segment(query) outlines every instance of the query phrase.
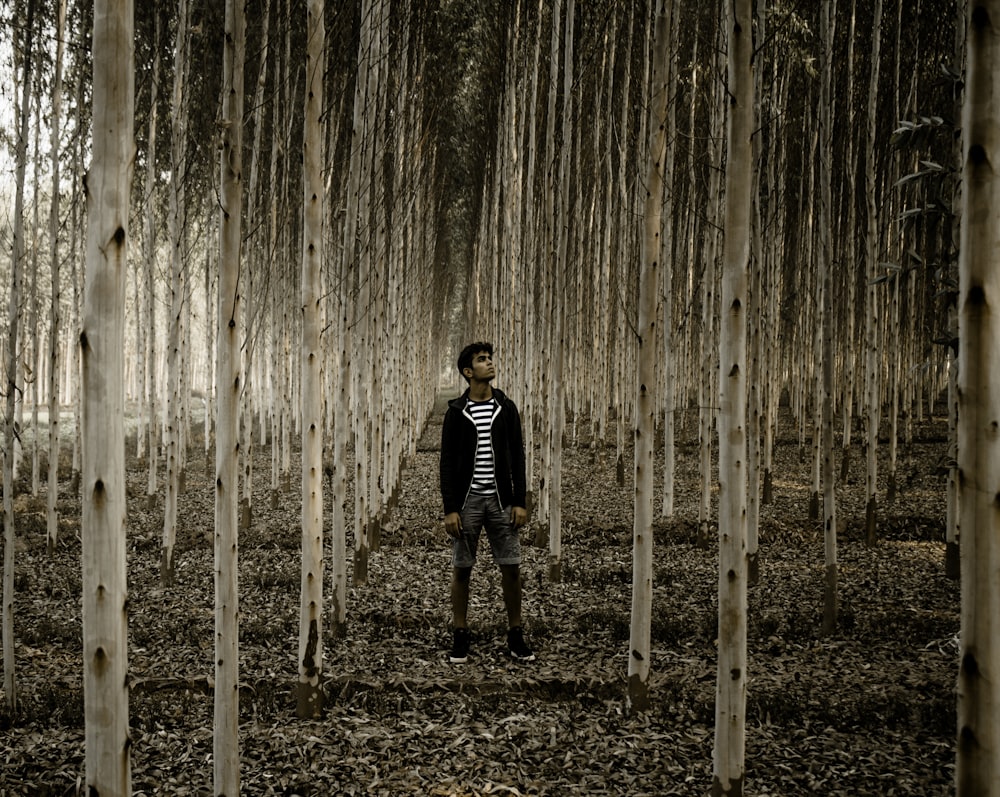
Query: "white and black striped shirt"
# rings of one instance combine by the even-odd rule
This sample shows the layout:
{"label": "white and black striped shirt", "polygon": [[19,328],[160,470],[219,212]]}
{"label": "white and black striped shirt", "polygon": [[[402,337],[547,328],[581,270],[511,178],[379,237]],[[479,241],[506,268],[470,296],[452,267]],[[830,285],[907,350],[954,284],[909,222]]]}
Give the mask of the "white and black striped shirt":
{"label": "white and black striped shirt", "polygon": [[492,447],[491,434],[492,421],[496,406],[495,399],[480,402],[469,400],[466,409],[475,423],[477,431],[477,450],[471,492],[477,494],[493,494],[496,490],[494,456]]}

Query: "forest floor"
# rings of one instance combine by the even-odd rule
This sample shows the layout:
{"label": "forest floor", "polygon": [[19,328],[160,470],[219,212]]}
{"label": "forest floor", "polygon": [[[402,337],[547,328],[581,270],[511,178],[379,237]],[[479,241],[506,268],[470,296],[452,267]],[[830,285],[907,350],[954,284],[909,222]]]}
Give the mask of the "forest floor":
{"label": "forest floor", "polygon": [[[538,661],[517,665],[504,656],[504,623],[496,569],[484,560],[476,570],[473,587],[473,654],[466,665],[449,665],[448,549],[440,519],[437,464],[440,430],[439,406],[404,474],[397,508],[383,525],[380,548],[370,555],[368,583],[349,586],[347,638],[325,640],[326,714],[318,721],[296,720],[294,699],[300,578],[300,501],[294,489],[270,506],[270,450],[258,444],[253,521],[240,537],[242,792],[247,795],[706,795],[711,789],[716,662],[717,546],[697,547],[698,453],[689,434],[678,437],[675,517],[656,522],[651,708],[642,714],[628,711],[626,682],[631,584],[632,485],[618,486],[614,446],[593,450],[583,434],[563,451],[563,581],[548,581],[548,551],[531,545],[533,526],[524,533],[525,629]],[[880,540],[873,548],[863,543],[863,478],[859,455],[849,483],[839,485],[840,628],[830,636],[821,634],[824,577],[822,528],[808,517],[810,464],[792,429],[783,427],[775,453],[774,501],[761,510],[760,583],[750,588],[745,794],[752,795],[942,795],[952,793],[960,585],[944,576],[944,478],[936,469],[947,453],[943,420],[919,425],[912,448],[900,450],[900,495],[880,508]],[[210,795],[212,791],[213,485],[195,440],[180,505],[176,584],[167,590],[158,583],[163,497],[147,508],[144,469],[129,446],[128,504],[132,774],[134,795]],[[38,497],[18,496],[15,627],[19,712],[14,718],[0,709],[0,796],[77,794],[83,781],[80,506],[78,498],[61,498],[61,542],[54,557],[45,555],[45,488]]]}

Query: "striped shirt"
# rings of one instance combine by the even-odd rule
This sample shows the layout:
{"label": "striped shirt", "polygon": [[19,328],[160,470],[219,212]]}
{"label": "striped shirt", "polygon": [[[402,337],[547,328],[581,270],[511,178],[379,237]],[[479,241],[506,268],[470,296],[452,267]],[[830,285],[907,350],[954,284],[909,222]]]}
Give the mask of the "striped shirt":
{"label": "striped shirt", "polygon": [[475,494],[493,494],[496,490],[494,455],[492,447],[491,432],[492,421],[496,407],[496,401],[492,398],[481,402],[469,400],[467,404],[466,410],[475,423],[477,431],[477,449],[471,491]]}

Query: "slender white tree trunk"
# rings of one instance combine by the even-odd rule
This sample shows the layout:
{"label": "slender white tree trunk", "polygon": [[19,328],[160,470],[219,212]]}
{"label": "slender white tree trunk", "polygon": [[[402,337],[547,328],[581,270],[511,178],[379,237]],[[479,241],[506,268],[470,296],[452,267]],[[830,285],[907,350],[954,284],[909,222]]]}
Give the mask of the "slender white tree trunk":
{"label": "slender white tree trunk", "polygon": [[[846,343],[842,365],[843,380],[843,398],[842,403],[843,421],[841,446],[842,450],[840,476],[841,481],[846,483],[850,470],[853,403],[855,399],[856,363],[855,327],[856,323],[857,268],[849,266],[846,270],[846,293],[847,299],[845,304],[846,332],[844,336]],[[856,38],[856,0],[851,0],[851,7],[847,18],[848,30],[847,37],[848,43],[846,65],[845,112],[846,130],[855,130],[854,113],[854,57]],[[847,202],[846,220],[844,224],[843,251],[847,263],[853,263],[856,250],[855,237],[857,213],[855,201]],[[856,183],[857,165],[857,152],[854,133],[848,133],[846,147],[847,177],[844,184],[848,193],[852,193]]]}
{"label": "slender white tree trunk", "polygon": [[[31,383],[31,466],[30,489],[32,497],[37,497],[40,487],[39,435],[38,412],[40,397],[41,363],[40,358],[41,348],[39,330],[38,274],[39,268],[40,203],[39,198],[40,191],[34,190],[32,201],[32,229],[31,262],[30,270],[31,278],[28,300],[29,312],[28,320],[30,341],[24,367],[26,381]],[[34,153],[32,185],[37,186],[41,184],[40,174],[41,154],[40,139],[41,91],[34,96],[35,114],[33,144]],[[27,390],[21,395],[23,408],[23,397],[27,394]]]}
{"label": "slender white tree trunk", "polygon": [[959,797],[1000,794],[1000,583],[997,578],[997,562],[1000,557],[1000,510],[996,498],[1000,484],[1000,439],[997,434],[997,420],[1000,415],[1000,317],[993,309],[1000,301],[1000,270],[996,266],[996,254],[1000,249],[1000,173],[995,165],[1000,161],[1000,28],[1000,0],[972,0],[968,13],[968,61],[962,127],[964,132],[962,217],[959,268],[959,357],[958,380],[959,412],[958,448],[961,543],[961,622],[956,783]]}
{"label": "slender white tree trunk", "polygon": [[752,46],[752,0],[724,0],[723,22],[728,35],[728,110],[723,265],[721,300],[719,404],[719,556],[718,663],[716,696],[713,795],[743,795],[745,771],[745,721],[747,670],[747,579],[746,366],[746,322],[747,276],[750,251],[750,218],[752,183],[753,79],[751,56]]}
{"label": "slender white tree trunk", "polygon": [[866,434],[866,539],[869,544],[875,544],[877,525],[877,450],[880,419],[880,396],[878,362],[879,299],[876,278],[878,271],[877,260],[879,235],[875,177],[876,120],[881,36],[882,0],[875,0],[872,37],[871,62],[866,128],[867,132],[866,144],[865,189],[867,224],[866,235],[866,264],[868,283],[866,290],[865,345],[866,353],[865,379],[866,385],[866,410],[865,414]]}
{"label": "slender white tree trunk", "polygon": [[[712,514],[712,457],[713,427],[717,423],[716,394],[718,386],[717,375],[716,313],[718,305],[717,294],[718,270],[716,266],[718,235],[715,226],[698,223],[704,228],[702,294],[701,367],[699,389],[699,426],[700,482],[701,489],[697,545],[707,548]],[[720,174],[723,161],[721,149],[722,128],[725,116],[722,86],[712,84],[709,89],[712,98],[709,116],[712,121],[707,150],[711,167],[706,201],[708,218],[720,217]]]}
{"label": "slender white tree trunk", "polygon": [[184,301],[184,249],[186,134],[186,77],[189,58],[189,0],[179,0],[174,65],[174,81],[172,101],[171,180],[170,196],[171,274],[169,313],[169,333],[167,346],[168,390],[166,429],[166,482],[160,575],[162,585],[172,585],[174,576],[174,549],[177,519],[177,498],[181,488],[183,462],[182,397],[182,316]]}
{"label": "slender white tree trunk", "polygon": [[[665,186],[663,203],[664,234],[661,244],[663,299],[662,309],[663,367],[664,374],[663,383],[664,395],[661,403],[664,412],[663,435],[664,458],[662,496],[662,517],[671,518],[674,513],[675,470],[676,375],[678,370],[676,363],[673,307],[674,285],[673,277],[675,228],[673,188],[674,178],[675,148],[672,143],[676,135],[677,103],[668,103],[666,126],[666,139],[669,143],[664,166]],[[673,3],[668,3],[667,10],[669,25],[669,46],[673,50],[668,56],[666,80],[670,82],[677,73],[678,55],[676,45],[681,15]]]}
{"label": "slender white tree trunk", "polygon": [[[767,378],[762,362],[762,338],[765,308],[764,289],[765,260],[764,256],[762,206],[764,202],[761,189],[763,172],[762,141],[764,133],[759,131],[752,141],[752,173],[751,244],[752,250],[748,292],[749,327],[747,331],[748,383],[748,425],[747,478],[748,484],[747,531],[748,586],[756,585],[759,580],[759,532],[761,477],[761,438],[764,401],[763,381]],[[757,0],[756,35],[758,41],[767,41],[768,6],[766,0]],[[754,107],[759,126],[764,126],[760,111],[764,70],[759,69],[754,72]]]}
{"label": "slender white tree trunk", "polygon": [[555,257],[551,262],[554,269],[552,346],[550,350],[551,376],[550,439],[551,447],[549,484],[550,490],[549,554],[548,573],[550,582],[560,582],[562,577],[562,452],[565,423],[565,397],[563,387],[567,342],[566,337],[566,280],[570,201],[568,165],[571,147],[573,65],[573,41],[575,22],[575,0],[567,0],[563,52],[562,142],[559,161],[558,220],[552,241]]}
{"label": "slender white tree trunk", "polygon": [[821,37],[824,43],[820,119],[820,223],[821,249],[818,260],[820,266],[818,280],[822,300],[821,309],[822,354],[819,397],[821,406],[821,481],[823,493],[823,515],[825,567],[823,630],[831,634],[836,626],[838,611],[838,564],[836,498],[834,470],[834,346],[833,271],[833,224],[834,214],[832,204],[833,132],[834,111],[832,90],[834,40],[836,16],[836,0],[824,0],[821,10]]}
{"label": "slender white tree trunk", "polygon": [[370,181],[369,150],[372,145],[370,134],[373,111],[367,110],[375,92],[375,69],[372,63],[374,37],[372,0],[363,0],[358,55],[358,76],[356,80],[350,176],[350,194],[348,198],[345,252],[349,254],[350,281],[355,292],[351,359],[352,395],[352,421],[354,440],[355,469],[354,510],[355,543],[353,575],[355,585],[366,583],[369,547],[367,522],[369,510],[368,499],[368,386],[365,381],[372,376],[369,368],[370,324],[369,304],[371,300],[370,245],[359,246],[359,228],[361,240],[370,237]]}
{"label": "slender white tree trunk", "polygon": [[4,687],[8,709],[13,714],[16,704],[15,661],[13,631],[14,571],[14,546],[15,540],[13,502],[14,482],[16,474],[16,449],[19,444],[15,432],[15,412],[18,389],[18,331],[25,252],[24,235],[24,190],[26,166],[33,36],[34,0],[29,1],[24,39],[22,94],[18,111],[18,130],[15,157],[15,191],[14,230],[10,276],[11,282],[9,295],[6,363],[5,410],[3,465],[4,568],[3,573],[3,619],[2,623],[4,674]]}
{"label": "slender white tree trunk", "polygon": [[160,9],[156,7],[154,27],[154,51],[150,85],[150,108],[143,203],[144,207],[143,261],[145,281],[143,294],[145,305],[143,368],[145,411],[147,427],[147,482],[146,487],[147,509],[152,510],[155,504],[160,447],[158,437],[160,430],[157,414],[157,366],[156,279],[156,240],[157,218],[155,201],[157,178],[157,147],[160,59],[159,54],[162,26]]}
{"label": "slender white tree trunk", "polygon": [[239,622],[238,566],[239,408],[242,388],[240,290],[243,180],[242,159],[245,35],[245,0],[226,0],[220,166],[219,279],[216,346],[217,404],[215,463],[215,679],[214,702],[214,794],[238,796],[240,790],[239,719]]}
{"label": "slender white tree trunk", "polygon": [[[948,578],[960,579],[960,536],[958,502],[957,438],[958,430],[958,401],[957,382],[958,356],[957,333],[958,317],[956,300],[949,300],[947,308],[947,333],[954,343],[949,346],[948,359],[947,405],[948,421],[948,462],[946,486],[946,548],[945,571]],[[957,5],[957,20],[955,36],[954,68],[958,74],[964,74],[966,62],[966,30],[967,0],[961,0]],[[957,182],[952,203],[951,241],[957,243],[961,233],[961,182]],[[963,161],[964,153],[961,136],[954,144],[956,169]],[[960,94],[955,101],[955,118],[960,118],[962,110],[962,98]]]}
{"label": "slender white tree trunk", "polygon": [[299,631],[297,713],[300,718],[318,717],[322,709],[323,633],[323,543],[322,530],[323,508],[323,427],[321,326],[324,192],[322,168],[323,53],[324,31],[324,0],[310,0],[307,4],[307,37],[303,164],[304,205],[301,286],[302,335],[301,358],[302,472],[302,557]]}
{"label": "slender white tree trunk", "polygon": [[92,159],[85,186],[88,214],[86,272],[80,342],[82,369],[82,528],[83,642],[86,793],[116,797],[131,794],[127,644],[126,520],[124,413],[124,328],[130,188],[134,155],[134,29],[132,0],[95,0],[93,30]]}
{"label": "slender white tree trunk", "polygon": [[634,709],[644,711],[649,708],[648,686],[651,654],[651,628],[653,565],[654,462],[655,420],[657,409],[655,397],[658,334],[656,329],[658,274],[660,268],[664,167],[667,147],[666,132],[667,101],[669,96],[668,67],[670,22],[665,7],[665,0],[657,0],[648,130],[650,138],[648,156],[641,269],[639,275],[637,383],[634,435],[635,498],[634,502],[632,602],[629,646],[628,691],[629,702]]}
{"label": "slender white tree trunk", "polygon": [[51,286],[48,383],[49,431],[47,489],[47,549],[50,556],[54,553],[58,535],[58,476],[60,445],[59,357],[61,300],[59,239],[60,177],[59,143],[61,116],[61,104],[66,0],[59,0],[56,11],[56,55],[52,88],[52,102],[50,118],[50,144],[52,183],[52,193],[49,222],[49,230],[51,253]]}

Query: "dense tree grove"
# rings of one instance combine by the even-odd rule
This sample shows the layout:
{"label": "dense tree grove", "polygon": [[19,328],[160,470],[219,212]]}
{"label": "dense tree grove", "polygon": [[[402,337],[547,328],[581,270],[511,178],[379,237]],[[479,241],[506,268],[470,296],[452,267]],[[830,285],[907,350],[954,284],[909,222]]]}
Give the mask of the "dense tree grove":
{"label": "dense tree grove", "polygon": [[[881,507],[897,498],[897,444],[911,441],[915,420],[947,411],[955,434],[961,111],[966,45],[966,0],[759,0],[748,2],[593,0],[366,0],[345,2],[150,0],[134,7],[133,151],[126,168],[132,182],[123,310],[124,395],[140,431],[128,440],[149,470],[149,495],[165,489],[161,574],[172,585],[176,495],[183,490],[194,408],[203,406],[207,448],[218,416],[229,504],[242,483],[241,526],[253,522],[250,485],[254,446],[270,445],[273,493],[291,489],[291,447],[303,447],[303,540],[319,578],[303,575],[303,603],[320,612],[324,579],[329,581],[328,629],[344,633],[349,544],[355,584],[368,579],[368,558],[439,388],[455,388],[453,356],[467,340],[493,340],[507,389],[524,414],[533,508],[553,581],[561,575],[561,451],[585,431],[623,459],[641,431],[646,462],[656,438],[666,463],[656,512],[673,514],[673,447],[688,440],[702,449],[702,542],[716,525],[754,581],[759,503],[769,501],[778,405],[789,406],[813,465],[814,515],[826,519],[827,629],[837,623],[836,478],[866,480],[868,542],[877,543]],[[0,6],[0,195],[4,389],[4,688],[9,707],[15,699],[11,590],[16,519],[10,502],[21,457],[32,457],[35,493],[44,450],[20,446],[17,433],[61,408],[76,474],[82,473],[80,424],[88,248],[86,203],[96,182],[100,60],[95,43],[109,3],[5,1]],[[320,618],[303,613],[301,647],[321,659]],[[651,468],[637,510],[637,536],[652,522]],[[713,449],[718,453],[725,518],[713,520]],[[949,497],[949,555],[958,552],[956,478]],[[236,7],[248,22],[235,54],[230,24]],[[323,478],[334,496],[332,518],[321,517]],[[299,677],[314,692],[323,669],[317,663]],[[743,787],[730,753],[721,781]],[[324,571],[322,529],[331,529],[333,556]],[[56,544],[56,503],[49,497],[50,546]],[[877,472],[875,451],[888,449],[887,473]],[[52,434],[46,459],[58,463],[59,439]],[[633,699],[645,702],[645,685],[633,683]],[[940,464],[954,476],[957,456]]]}
{"label": "dense tree grove", "polygon": [[[548,48],[551,5],[524,0],[475,7],[452,1],[333,4],[327,9],[323,124],[328,145],[322,173],[328,190],[324,285],[329,320],[365,290],[380,303],[392,275],[413,281],[404,306],[426,301],[426,374],[435,380],[451,344],[489,317],[506,359],[524,375],[524,399],[538,420],[549,406],[542,369],[554,308],[561,308],[568,418],[588,413],[608,436],[629,417],[631,399],[620,383],[632,355],[641,206],[650,22],[640,6],[609,1],[576,5],[570,65],[560,54],[568,41]],[[962,50],[955,3],[938,3],[917,13],[895,6],[884,13],[877,85],[868,85],[873,3],[838,0],[831,56],[832,206],[819,215],[817,179],[821,164],[817,141],[824,55],[817,9],[803,3],[758,3],[755,52],[757,78],[754,267],[761,277],[752,304],[759,312],[762,415],[780,398],[792,402],[808,435],[815,399],[817,270],[822,222],[834,231],[832,242],[837,409],[847,429],[867,400],[860,381],[866,294],[875,293],[876,329],[878,403],[905,420],[933,408],[945,380],[947,307],[956,252],[950,220],[957,174],[952,147]],[[198,394],[212,393],[210,355],[201,345],[216,281],[197,276],[213,269],[223,22],[219,3],[140,3],[136,9],[135,215],[151,200],[156,251],[148,265],[133,248],[128,310],[130,351],[148,326],[163,340],[169,303],[168,199],[181,175],[184,183],[181,325],[183,381]],[[244,405],[258,417],[273,412],[270,375],[288,330],[302,220],[299,198],[305,17],[293,2],[248,3],[246,112],[245,293],[250,309],[244,353],[251,368]],[[700,305],[718,293],[705,282],[706,261],[719,255],[723,119],[716,100],[727,91],[718,7],[680,3],[671,37],[670,155],[664,241],[670,270],[668,346],[673,362],[669,405],[684,413],[694,406],[701,369],[700,339],[712,335]],[[63,263],[74,260],[72,220],[89,156],[90,6],[69,3],[59,162],[63,165],[58,246]],[[28,21],[25,4],[11,4],[3,20],[10,82],[5,86],[7,161],[12,166],[18,141],[16,85],[35,73],[27,129],[49,126],[57,20],[48,4]],[[28,133],[26,158],[38,162],[37,185],[27,176],[28,202],[50,205],[49,141]],[[128,397],[139,401],[150,388],[141,356],[129,358]],[[44,376],[48,369],[30,339],[21,355],[21,380]],[[874,168],[874,263],[869,265],[865,170]],[[49,229],[30,230],[20,270],[32,269],[32,250],[49,251]],[[48,326],[50,275],[40,272],[35,297],[41,329]],[[175,108],[177,32],[184,34],[183,101]],[[174,165],[169,129],[183,114],[183,163]],[[159,345],[148,366],[162,392],[167,352]],[[351,157],[361,157],[365,183],[351,199]],[[157,102],[158,140],[151,170],[151,98]],[[871,152],[863,135],[870,98],[875,134]],[[420,248],[416,262],[394,258],[407,241]],[[550,188],[560,217],[541,224]],[[371,58],[375,71],[359,89],[358,72]],[[65,341],[59,362],[69,377],[71,346]],[[64,318],[72,318],[73,292],[63,290]],[[68,404],[74,384],[65,378],[59,385]],[[555,285],[553,262],[561,263],[565,276]],[[379,29],[366,33],[362,10]],[[3,190],[13,200],[12,170]],[[185,28],[176,12],[188,4]],[[151,318],[143,298],[152,290]],[[345,217],[354,202],[360,217]],[[371,266],[380,281],[366,282]]]}

